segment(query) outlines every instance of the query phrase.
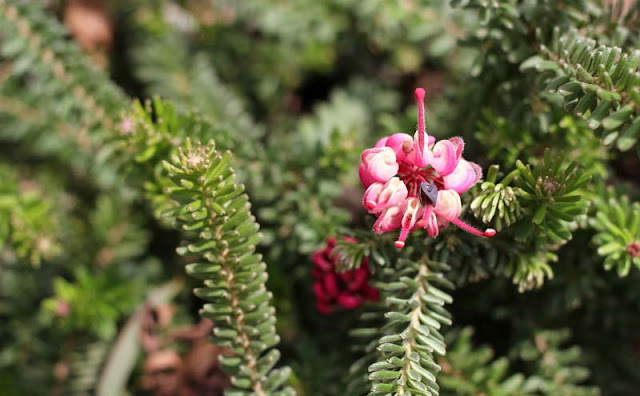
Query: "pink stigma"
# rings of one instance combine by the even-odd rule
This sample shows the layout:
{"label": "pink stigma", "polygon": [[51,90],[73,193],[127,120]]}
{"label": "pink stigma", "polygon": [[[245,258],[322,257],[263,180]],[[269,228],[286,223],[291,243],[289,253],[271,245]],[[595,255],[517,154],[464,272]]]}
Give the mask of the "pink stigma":
{"label": "pink stigma", "polygon": [[402,249],[405,245],[405,241],[410,231],[410,228],[405,228],[403,227],[399,236],[398,240],[394,242],[395,247],[399,249]]}
{"label": "pink stigma", "polygon": [[424,107],[425,91],[423,88],[416,88],[414,92],[418,107],[418,143],[420,148],[424,147],[424,135],[426,127],[425,124],[425,111]]}
{"label": "pink stigma", "polygon": [[451,220],[452,223],[462,229],[470,233],[480,236],[487,237],[491,237],[495,235],[496,234],[496,230],[489,228],[487,228],[484,232],[477,229],[467,224],[463,221],[458,218],[454,218],[456,219]]}

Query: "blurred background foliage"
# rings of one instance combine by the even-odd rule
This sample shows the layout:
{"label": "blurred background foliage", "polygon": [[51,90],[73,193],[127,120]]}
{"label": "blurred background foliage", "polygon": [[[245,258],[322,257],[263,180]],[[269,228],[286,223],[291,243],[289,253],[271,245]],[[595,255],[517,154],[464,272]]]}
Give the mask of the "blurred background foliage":
{"label": "blurred background foliage", "polygon": [[[640,110],[640,9],[635,1],[591,0],[338,0],[322,1],[300,0],[51,0],[40,2],[0,0],[0,388],[3,394],[80,394],[219,395],[229,384],[216,359],[225,352],[205,342],[212,325],[197,318],[201,302],[190,293],[196,284],[184,277],[184,260],[174,252],[181,238],[154,211],[166,206],[159,193],[164,187],[151,158],[161,157],[189,131],[233,153],[232,164],[249,197],[263,236],[258,249],[267,264],[284,362],[294,370],[289,382],[300,395],[345,395],[349,366],[363,354],[347,331],[358,327],[359,311],[340,311],[328,317],[314,311],[310,254],[338,233],[349,233],[361,241],[343,254],[353,262],[365,255],[382,264],[397,255],[387,238],[370,236],[371,222],[361,207],[362,191],[355,171],[361,151],[386,134],[415,130],[412,88],[427,88],[427,132],[439,138],[460,135],[468,142],[465,156],[485,168],[485,179],[462,198],[466,217],[501,230],[492,241],[447,229],[435,240],[413,235],[406,258],[422,255],[449,265],[443,276],[456,286],[449,309],[454,325],[441,330],[450,351],[436,359],[441,395],[635,395],[640,387],[640,206]],[[144,102],[155,96],[171,101],[180,116],[167,116],[166,134],[133,134],[134,126],[157,124],[160,102]],[[372,265],[384,283],[384,265]],[[131,98],[143,101],[132,111]]]}

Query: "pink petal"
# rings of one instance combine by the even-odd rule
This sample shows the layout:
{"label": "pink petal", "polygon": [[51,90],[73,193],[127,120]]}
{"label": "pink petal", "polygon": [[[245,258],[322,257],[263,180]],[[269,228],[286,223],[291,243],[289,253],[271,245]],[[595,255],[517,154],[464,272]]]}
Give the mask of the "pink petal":
{"label": "pink petal", "polygon": [[417,198],[413,197],[405,200],[402,205],[400,209],[403,214],[401,222],[401,232],[399,237],[395,244],[396,248],[401,248],[405,246],[405,241],[409,233],[415,226],[422,213],[422,206]]}
{"label": "pink petal", "polygon": [[343,292],[338,296],[337,301],[339,305],[346,309],[352,309],[356,308],[361,305],[365,301],[362,297],[349,294],[347,292]]}
{"label": "pink petal", "polygon": [[361,183],[364,188],[368,188],[371,184],[375,182],[375,179],[372,177],[367,169],[366,165],[365,165],[361,163],[359,167],[359,175],[361,182]]}
{"label": "pink petal", "polygon": [[483,173],[482,168],[477,164],[473,162],[469,161],[467,161],[473,168],[476,174],[476,179],[474,183],[482,179]]}
{"label": "pink petal", "polygon": [[348,289],[352,291],[360,290],[367,282],[369,276],[368,269],[361,267],[356,270],[352,271],[352,278],[348,285]]}
{"label": "pink petal", "polygon": [[391,135],[386,142],[386,146],[392,148],[396,155],[397,161],[400,162],[404,160],[407,156],[413,149],[413,140],[411,136],[407,134],[403,133],[396,133]]}
{"label": "pink petal", "polygon": [[327,303],[318,301],[316,304],[316,309],[319,313],[324,314],[328,314],[332,312],[332,307],[328,304]]}
{"label": "pink petal", "polygon": [[332,270],[333,266],[332,262],[328,261],[323,251],[317,251],[319,252],[315,252],[312,256],[312,261],[318,269],[322,270],[323,271],[328,271]]}
{"label": "pink petal", "polygon": [[379,233],[392,231],[397,229],[401,226],[401,222],[403,213],[400,211],[400,207],[397,205],[388,208],[383,211],[378,218],[373,227],[374,232]]}
{"label": "pink petal", "polygon": [[459,161],[457,166],[453,172],[443,177],[445,189],[453,190],[459,193],[465,192],[474,184],[479,180],[482,174],[480,168],[477,164],[471,163],[461,158]]}
{"label": "pink petal", "polygon": [[437,226],[439,230],[445,229],[450,223],[450,221],[442,217],[437,217]]}
{"label": "pink petal", "polygon": [[379,290],[370,286],[367,285],[364,290],[365,297],[369,300],[374,301],[378,301],[379,299]]}
{"label": "pink petal", "polygon": [[[374,207],[365,207],[372,213],[378,213],[387,208],[399,204],[407,197],[408,193],[406,185],[398,177],[394,177],[385,183],[382,189],[376,198]],[[368,204],[374,203],[374,200],[368,199]],[[376,192],[373,189],[372,194]]]}
{"label": "pink petal", "polygon": [[382,191],[385,185],[381,183],[373,183],[368,187],[363,196],[363,200],[362,202],[365,209],[371,213],[375,213],[374,209],[378,206],[380,194]]}
{"label": "pink petal", "polygon": [[331,298],[326,293],[321,283],[317,282],[315,282],[312,287],[312,289],[315,295],[317,300],[326,301],[330,300]]}
{"label": "pink petal", "polygon": [[461,203],[459,194],[453,190],[440,190],[438,193],[438,198],[436,206],[434,207],[434,211],[437,216],[445,219],[450,221],[459,217],[461,212]]}
{"label": "pink petal", "polygon": [[323,285],[327,296],[336,296],[338,293],[338,284],[336,275],[332,273],[327,273],[323,279]]}
{"label": "pink petal", "polygon": [[348,284],[353,281],[354,276],[354,272],[351,270],[347,271],[345,271],[337,272],[337,276],[339,277],[342,282],[342,284]]}
{"label": "pink petal", "polygon": [[460,137],[454,137],[448,139],[454,146],[456,150],[456,156],[459,160],[462,155],[464,148],[464,140]]}
{"label": "pink petal", "polygon": [[454,144],[447,140],[441,140],[435,144],[431,153],[430,164],[442,177],[448,175],[455,170],[458,160]]}
{"label": "pink petal", "polygon": [[429,236],[433,238],[438,236],[439,232],[439,226],[438,228],[437,218],[432,206],[428,205],[425,210],[423,217],[424,223],[424,227],[427,232]]}
{"label": "pink petal", "polygon": [[418,219],[422,212],[422,207],[420,203],[418,198],[412,197],[404,200],[400,210],[404,213],[401,222],[401,226],[404,228],[408,228],[410,229],[414,227]]}

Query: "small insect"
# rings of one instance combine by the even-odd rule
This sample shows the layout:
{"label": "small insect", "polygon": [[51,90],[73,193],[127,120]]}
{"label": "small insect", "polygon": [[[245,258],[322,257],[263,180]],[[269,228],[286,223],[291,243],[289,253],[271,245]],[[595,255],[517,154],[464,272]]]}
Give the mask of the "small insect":
{"label": "small insect", "polygon": [[434,207],[436,205],[438,196],[438,189],[434,184],[425,182],[421,182],[420,185],[419,199],[422,206],[426,206],[427,203],[431,203]]}

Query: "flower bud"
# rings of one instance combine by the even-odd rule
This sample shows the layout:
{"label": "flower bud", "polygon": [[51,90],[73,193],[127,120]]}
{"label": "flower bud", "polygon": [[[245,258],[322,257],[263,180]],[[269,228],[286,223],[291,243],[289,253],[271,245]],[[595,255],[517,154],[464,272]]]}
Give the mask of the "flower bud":
{"label": "flower bud", "polygon": [[388,207],[400,204],[408,195],[408,191],[406,185],[397,177],[393,177],[386,184],[376,183],[371,184],[363,196],[363,206],[371,213],[378,213]]}
{"label": "flower bud", "polygon": [[373,229],[376,233],[380,233],[392,231],[400,228],[403,212],[400,211],[400,206],[395,205],[387,208],[380,214],[373,227]]}
{"label": "flower bud", "polygon": [[434,209],[436,215],[450,221],[459,217],[461,213],[461,202],[459,194],[453,190],[440,190],[438,193],[438,198],[437,203]]}
{"label": "flower bud", "polygon": [[377,204],[378,206],[378,201],[380,194],[384,188],[384,184],[380,183],[372,183],[366,190],[363,196],[362,203],[366,210],[371,213],[376,213],[372,211],[376,208]]}

